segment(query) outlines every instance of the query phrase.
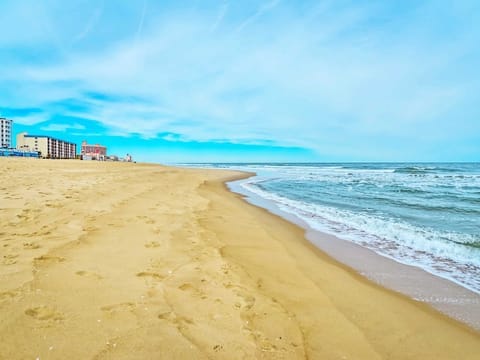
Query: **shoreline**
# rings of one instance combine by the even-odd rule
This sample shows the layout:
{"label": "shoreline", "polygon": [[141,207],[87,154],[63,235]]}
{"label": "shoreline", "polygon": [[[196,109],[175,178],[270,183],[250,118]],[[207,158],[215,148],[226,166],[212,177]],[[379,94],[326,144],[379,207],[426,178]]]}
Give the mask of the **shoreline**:
{"label": "shoreline", "polygon": [[293,214],[281,210],[275,203],[247,190],[240,186],[241,182],[250,177],[257,175],[253,173],[246,173],[250,175],[238,180],[226,183],[226,188],[239,195],[247,202],[296,225],[305,231],[305,239],[321,251],[366,279],[386,289],[400,294],[414,301],[427,304],[441,313],[470,327],[474,330],[480,332],[480,294],[462,286],[451,280],[435,275],[417,266],[405,264],[347,240],[312,228],[304,221]]}
{"label": "shoreline", "polygon": [[0,358],[17,359],[31,358],[50,359],[76,358],[91,359],[168,358],[216,359],[269,358],[383,359],[476,359],[480,350],[480,333],[442,314],[428,306],[377,285],[318,249],[306,239],[304,230],[288,221],[248,203],[239,195],[227,190],[225,182],[246,175],[231,171],[176,168],[150,164],[94,163],[53,160],[34,161],[7,159],[0,161],[0,179],[4,190],[0,195],[0,307],[2,344]]}

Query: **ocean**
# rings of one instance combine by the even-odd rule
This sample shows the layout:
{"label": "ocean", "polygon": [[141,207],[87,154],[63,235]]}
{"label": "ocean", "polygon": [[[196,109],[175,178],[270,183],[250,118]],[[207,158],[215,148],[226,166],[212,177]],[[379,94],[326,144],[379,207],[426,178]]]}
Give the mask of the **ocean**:
{"label": "ocean", "polygon": [[408,265],[419,267],[433,274],[450,280],[480,294],[480,163],[338,163],[276,164],[188,164],[194,166],[240,170],[257,173],[254,177],[241,181],[237,187],[248,193],[253,193],[285,212],[300,218],[313,229],[331,234],[372,250],[378,254]]}

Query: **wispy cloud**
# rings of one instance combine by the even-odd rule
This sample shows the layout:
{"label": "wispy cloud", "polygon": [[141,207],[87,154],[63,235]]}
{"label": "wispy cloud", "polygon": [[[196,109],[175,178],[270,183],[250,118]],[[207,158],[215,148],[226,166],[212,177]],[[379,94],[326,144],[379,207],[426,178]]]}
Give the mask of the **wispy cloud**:
{"label": "wispy cloud", "polygon": [[103,11],[103,1],[102,1],[100,6],[94,9],[94,10],[84,29],[74,38],[74,42],[79,41],[86,37],[92,30],[100,19]]}
{"label": "wispy cloud", "polygon": [[255,13],[247,17],[236,29],[236,31],[240,31],[244,29],[245,27],[259,18],[263,15],[277,6],[280,2],[280,0],[273,0],[271,1],[261,5]]}
{"label": "wispy cloud", "polygon": [[214,32],[221,23],[223,20],[228,10],[229,5],[228,2],[224,2],[220,8],[217,16],[214,23],[212,25],[210,29],[211,32]]}
{"label": "wispy cloud", "polygon": [[64,132],[68,130],[84,130],[85,126],[78,124],[59,124],[51,123],[46,126],[41,127],[40,129],[45,131]]}
{"label": "wispy cloud", "polygon": [[142,32],[143,28],[143,26],[147,10],[147,0],[144,0],[143,3],[141,15],[136,34],[136,41],[138,41],[138,39]]}

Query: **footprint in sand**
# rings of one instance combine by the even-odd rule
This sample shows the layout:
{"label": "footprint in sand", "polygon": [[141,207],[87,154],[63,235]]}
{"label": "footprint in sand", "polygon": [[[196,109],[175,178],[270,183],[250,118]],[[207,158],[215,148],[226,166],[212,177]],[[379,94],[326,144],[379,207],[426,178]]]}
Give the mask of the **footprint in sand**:
{"label": "footprint in sand", "polygon": [[100,309],[105,312],[112,313],[122,311],[130,311],[134,310],[135,306],[135,303],[131,302],[126,302],[122,303],[103,306]]}
{"label": "footprint in sand", "polygon": [[155,222],[154,220],[146,216],[137,216],[137,219],[142,220],[144,220],[146,224],[154,224]]}
{"label": "footprint in sand", "polygon": [[158,273],[152,272],[140,272],[135,275],[138,277],[149,277],[156,280],[162,280],[166,277]]}
{"label": "footprint in sand", "polygon": [[165,312],[158,315],[158,319],[172,321],[175,319],[175,315],[170,311],[166,312]]}
{"label": "footprint in sand", "polygon": [[213,350],[216,352],[223,350],[223,346],[218,344],[214,346],[213,345]]}
{"label": "footprint in sand", "polygon": [[7,300],[11,299],[17,296],[17,292],[15,291],[6,291],[4,292],[0,292],[0,301]]}
{"label": "footprint in sand", "polygon": [[2,264],[7,265],[12,265],[17,263],[16,257],[17,259],[18,255],[19,254],[8,254],[3,256]]}
{"label": "footprint in sand", "polygon": [[46,306],[41,306],[37,307],[31,308],[25,310],[25,314],[38,320],[52,320],[59,321],[64,319],[64,315],[61,313],[55,310],[54,308]]}
{"label": "footprint in sand", "polygon": [[62,204],[57,202],[49,202],[51,203],[46,203],[45,205],[46,207],[55,208],[61,208],[62,206]]}
{"label": "footprint in sand", "polygon": [[195,289],[192,285],[188,283],[183,283],[185,284],[180,285],[178,288],[183,291],[195,291]]}
{"label": "footprint in sand", "polygon": [[39,231],[34,232],[29,235],[25,235],[28,237],[33,237],[46,236],[51,234],[51,231],[44,227],[41,227],[43,228]]}
{"label": "footprint in sand", "polygon": [[152,241],[147,243],[144,245],[146,248],[155,248],[160,247],[160,243],[156,241]]}
{"label": "footprint in sand", "polygon": [[239,291],[235,293],[243,300],[244,304],[244,309],[249,310],[254,306],[256,301],[255,297],[252,296],[242,291]]}
{"label": "footprint in sand", "polygon": [[192,284],[188,283],[185,283],[181,285],[177,288],[183,291],[188,292],[193,295],[202,299],[207,299],[207,297],[203,291],[194,287]]}
{"label": "footprint in sand", "polygon": [[57,256],[47,255],[43,255],[34,259],[36,263],[57,263],[64,262],[65,260],[65,258]]}
{"label": "footprint in sand", "polygon": [[17,218],[23,220],[28,220],[32,217],[28,215],[32,212],[31,211],[30,209],[26,209],[22,211],[22,213],[17,215]]}
{"label": "footprint in sand", "polygon": [[23,243],[24,250],[25,249],[36,249],[40,248],[40,245],[36,243],[32,242],[27,242]]}
{"label": "footprint in sand", "polygon": [[165,312],[161,313],[156,317],[161,320],[165,320],[174,324],[180,329],[184,329],[185,328],[189,325],[191,325],[195,324],[194,320],[191,318],[183,316],[180,316],[170,311]]}
{"label": "footprint in sand", "polygon": [[183,325],[187,324],[191,325],[195,323],[193,319],[183,316],[176,316],[176,317],[173,321],[174,323]]}
{"label": "footprint in sand", "polygon": [[87,277],[96,279],[100,280],[104,278],[100,275],[96,273],[82,270],[76,272],[77,275]]}

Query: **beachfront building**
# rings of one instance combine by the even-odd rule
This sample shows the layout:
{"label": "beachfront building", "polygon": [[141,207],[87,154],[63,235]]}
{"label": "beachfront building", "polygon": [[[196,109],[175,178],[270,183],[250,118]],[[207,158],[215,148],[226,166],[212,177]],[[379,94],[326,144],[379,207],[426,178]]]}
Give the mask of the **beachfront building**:
{"label": "beachfront building", "polygon": [[29,135],[24,132],[17,135],[17,149],[25,151],[34,151],[39,152],[41,157],[45,158],[60,159],[75,159],[76,153],[76,144],[69,142],[53,138],[49,136],[41,135]]}
{"label": "beachfront building", "polygon": [[0,117],[0,148],[11,148],[11,143],[12,125],[13,121],[5,118]]}
{"label": "beachfront building", "polygon": [[81,147],[81,151],[82,159],[87,160],[106,160],[107,154],[107,148],[104,146],[97,144],[93,145],[87,144],[87,142],[86,141],[82,141]]}

